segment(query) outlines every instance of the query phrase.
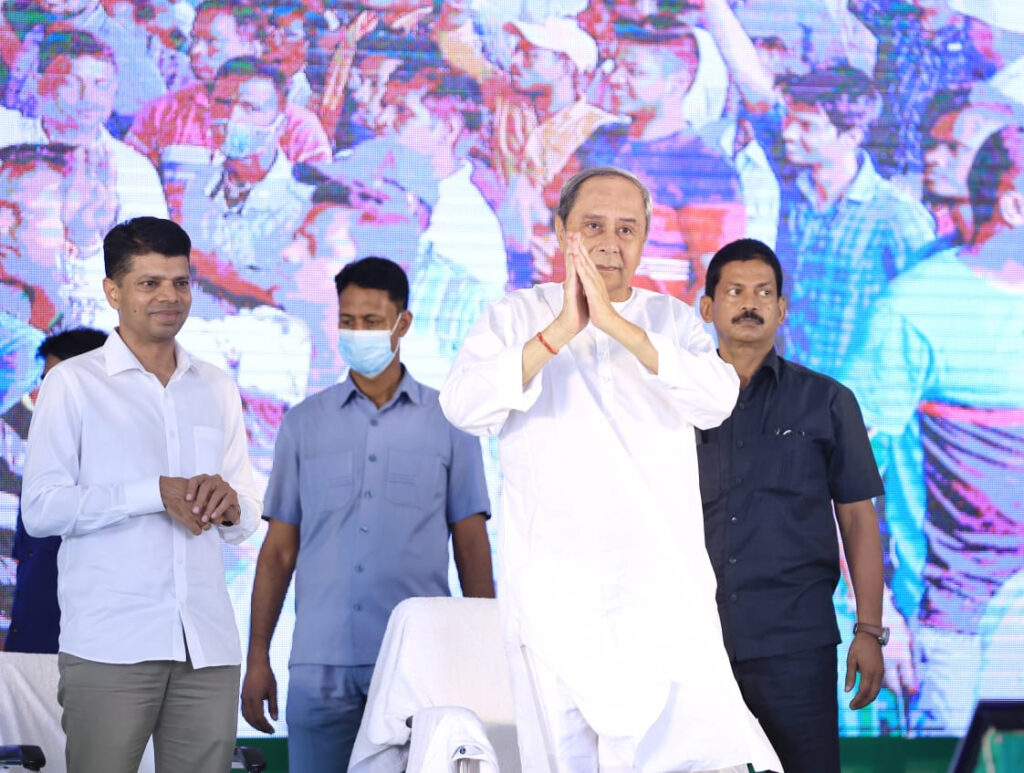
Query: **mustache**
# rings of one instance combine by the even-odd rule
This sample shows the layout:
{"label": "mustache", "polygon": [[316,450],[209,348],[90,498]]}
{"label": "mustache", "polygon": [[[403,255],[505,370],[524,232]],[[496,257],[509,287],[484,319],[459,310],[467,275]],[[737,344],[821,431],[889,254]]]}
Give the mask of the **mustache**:
{"label": "mustache", "polygon": [[733,318],[732,323],[737,323],[746,320],[751,320],[756,322],[759,324],[764,324],[764,319],[756,312],[752,310],[748,310]]}

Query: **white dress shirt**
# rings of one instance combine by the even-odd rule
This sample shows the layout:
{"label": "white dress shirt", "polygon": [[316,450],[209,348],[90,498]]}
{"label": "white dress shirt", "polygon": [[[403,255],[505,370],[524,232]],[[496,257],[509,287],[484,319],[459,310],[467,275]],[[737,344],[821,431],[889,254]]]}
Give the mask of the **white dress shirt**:
{"label": "white dress shirt", "polygon": [[[61,535],[63,540],[58,557],[58,596],[61,608],[60,650],[90,660],[109,663],[132,663],[154,660],[185,660],[185,642],[194,667],[240,664],[241,648],[222,568],[220,538],[237,545],[257,527],[262,510],[248,458],[239,393],[228,375],[176,348],[177,366],[166,387],[138,361],[115,331],[103,347],[59,364],[44,379],[30,429],[22,497],[24,526],[32,536]],[[240,522],[230,527],[219,526],[195,537],[165,512],[159,489],[159,476],[191,477],[199,473],[220,474],[239,493]]]}
{"label": "white dress shirt", "polygon": [[653,374],[621,344],[589,324],[524,387],[522,381],[522,347],[553,320],[562,306],[562,286],[547,284],[509,294],[492,305],[469,334],[440,395],[448,419],[471,434],[498,435],[503,476],[500,546],[503,580],[499,585],[507,635],[558,674],[589,724],[600,735],[641,739],[663,711],[673,684],[685,700],[675,716],[678,769],[707,770],[749,761],[764,770],[777,758],[740,696],[724,647],[715,598],[715,579],[705,547],[693,427],[715,427],[731,414],[738,392],[738,379],[732,367],[722,361],[691,310],[675,298],[638,289],[616,307],[624,318],[643,328],[658,353],[659,373]]}

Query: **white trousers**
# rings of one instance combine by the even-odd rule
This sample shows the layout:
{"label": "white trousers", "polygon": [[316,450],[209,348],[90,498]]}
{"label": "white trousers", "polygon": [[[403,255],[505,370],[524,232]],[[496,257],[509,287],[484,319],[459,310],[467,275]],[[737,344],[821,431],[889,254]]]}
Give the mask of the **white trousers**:
{"label": "white trousers", "polygon": [[[632,738],[598,735],[589,725],[560,678],[525,647],[506,644],[516,715],[518,739],[523,771],[543,773],[747,773],[748,767],[744,764],[708,771],[693,771],[672,766],[670,733],[672,720],[672,706],[677,699],[674,687],[664,712],[638,747]],[[659,736],[666,736],[661,744]]]}

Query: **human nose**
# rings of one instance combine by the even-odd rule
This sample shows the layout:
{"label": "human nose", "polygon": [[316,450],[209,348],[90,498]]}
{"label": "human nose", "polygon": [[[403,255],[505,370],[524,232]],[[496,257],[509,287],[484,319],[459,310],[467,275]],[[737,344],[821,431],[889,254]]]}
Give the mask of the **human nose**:
{"label": "human nose", "polygon": [[590,248],[590,252],[599,252],[603,254],[615,254],[619,252],[620,248],[615,232],[605,231],[595,237]]}
{"label": "human nose", "polygon": [[170,304],[176,303],[178,299],[178,295],[176,283],[168,281],[162,281],[158,283],[155,298],[158,302]]}
{"label": "human nose", "polygon": [[753,290],[742,289],[738,289],[738,296],[737,298],[738,304],[743,311],[755,309],[759,306],[759,301],[760,299],[757,292]]}

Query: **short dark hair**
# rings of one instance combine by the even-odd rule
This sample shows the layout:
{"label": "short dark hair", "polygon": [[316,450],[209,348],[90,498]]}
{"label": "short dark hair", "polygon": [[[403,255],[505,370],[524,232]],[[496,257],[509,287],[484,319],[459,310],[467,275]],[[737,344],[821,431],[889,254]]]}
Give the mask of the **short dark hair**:
{"label": "short dark hair", "polygon": [[792,76],[784,80],[784,90],[791,101],[797,104],[820,107],[834,126],[841,132],[854,128],[860,128],[866,133],[880,113],[880,97],[870,77],[856,68],[846,65],[812,70],[804,75]]}
{"label": "short dark hair", "polygon": [[185,256],[189,260],[191,249],[191,241],[187,233],[176,223],[171,220],[149,216],[144,216],[131,219],[117,225],[107,233],[103,241],[104,264],[107,278],[118,281],[131,270],[132,259],[137,256],[155,253],[169,257]]}
{"label": "short dark hair", "polygon": [[117,65],[115,56],[111,47],[99,40],[89,32],[76,29],[59,29],[48,33],[43,39],[39,46],[38,73],[45,73],[51,64],[59,57],[66,56],[72,59],[83,57],[92,57],[109,63],[116,69]]}
{"label": "short dark hair", "polygon": [[62,361],[101,347],[106,341],[108,334],[103,331],[86,327],[77,327],[53,334],[46,338],[39,346],[37,350],[38,356],[44,359],[48,356],[53,356]]}
{"label": "short dark hair", "polygon": [[254,40],[258,38],[263,19],[263,14],[260,9],[251,4],[234,0],[204,0],[195,9],[195,16],[207,11],[213,11],[232,16],[240,33],[248,40]]}
{"label": "short dark hair", "polygon": [[1016,177],[1024,174],[1024,127],[1013,125],[995,132],[987,138],[978,150],[968,175],[968,188],[975,225],[979,226],[992,220],[996,213],[1000,196],[1005,192],[1007,184],[1013,185]]}
{"label": "short dark hair", "polygon": [[696,38],[690,26],[680,21],[672,14],[662,14],[654,16],[650,16],[640,22],[626,19],[618,19],[613,22],[616,40],[627,41],[649,44],[666,44],[673,45],[686,38],[696,42]]}
{"label": "short dark hair", "polygon": [[285,2],[270,9],[267,15],[267,24],[277,27],[281,21],[295,15],[301,14],[304,31],[308,36],[329,28],[326,18],[320,13],[309,10],[300,3]]}
{"label": "short dark hair", "polygon": [[282,108],[286,102],[288,87],[288,81],[282,70],[275,65],[264,61],[252,56],[240,56],[226,61],[218,68],[214,80],[232,76],[238,76],[248,79],[265,78],[270,80],[278,97],[279,104]]}
{"label": "short dark hair", "polygon": [[370,256],[348,263],[335,277],[336,290],[339,297],[346,286],[353,285],[368,289],[384,290],[400,312],[407,309],[409,297],[409,285],[406,273],[397,263],[385,258],[374,256]]}
{"label": "short dark hair", "polygon": [[956,87],[958,88],[942,89],[936,92],[927,103],[923,112],[920,124],[924,137],[927,138],[929,133],[942,116],[952,113],[959,113],[971,105],[970,98],[970,89],[965,87]]}
{"label": "short dark hair", "polygon": [[743,262],[755,260],[760,260],[771,267],[775,276],[777,293],[781,297],[783,293],[783,274],[780,262],[773,250],[766,244],[758,240],[750,238],[743,238],[729,243],[718,250],[712,258],[707,269],[705,279],[705,295],[713,299],[725,265],[732,262]]}
{"label": "short dark hair", "polygon": [[313,206],[325,204],[349,208],[353,207],[352,198],[352,188],[343,182],[329,179],[321,182],[314,190],[309,201]]}

